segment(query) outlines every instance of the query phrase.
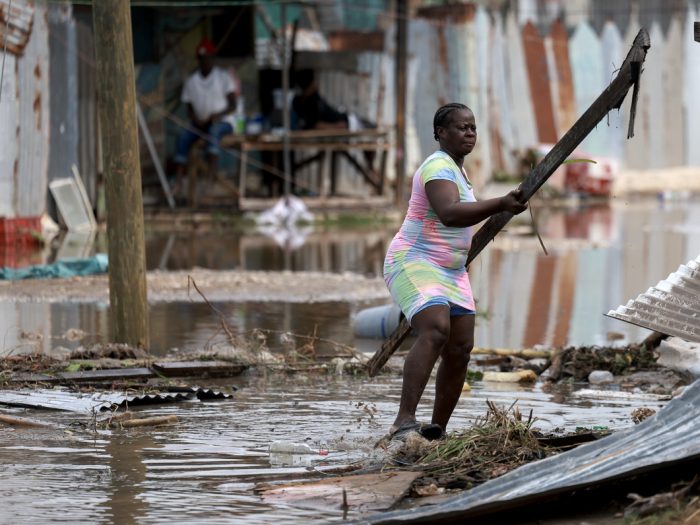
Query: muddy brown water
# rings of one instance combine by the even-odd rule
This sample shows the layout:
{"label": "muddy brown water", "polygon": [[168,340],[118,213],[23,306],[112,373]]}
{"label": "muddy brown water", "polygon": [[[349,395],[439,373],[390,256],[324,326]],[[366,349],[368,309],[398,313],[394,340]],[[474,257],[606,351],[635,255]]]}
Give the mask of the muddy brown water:
{"label": "muddy brown water", "polygon": [[[311,465],[343,465],[366,457],[393,419],[400,392],[400,378],[360,379],[346,376],[240,377],[234,401],[211,403],[183,403],[142,409],[146,415],[176,414],[181,421],[171,427],[92,432],[84,427],[90,418],[66,413],[2,409],[15,415],[35,417],[62,427],[56,430],[24,430],[0,427],[0,523],[174,523],[292,523],[343,519],[340,511],[311,511],[266,504],[252,491],[255,482],[267,479],[271,474],[303,472]],[[509,233],[483,253],[470,270],[479,311],[477,346],[519,348],[537,345],[621,344],[640,341],[649,331],[604,317],[604,313],[640,293],[700,253],[700,203],[645,200],[537,212],[538,228],[550,255],[545,256],[535,236],[520,234],[526,227],[511,225]],[[307,232],[299,246],[282,248],[274,238],[261,234],[149,234],[148,263],[150,269],[187,269],[195,266],[228,270],[310,270],[380,276],[384,252],[394,230],[388,226],[360,230]],[[479,382],[461,399],[452,423],[458,429],[486,411],[486,398],[507,406],[517,399],[521,412],[532,410],[542,429],[604,426],[615,429],[631,426],[630,412],[640,406],[659,409],[662,402],[634,399],[576,397],[567,391],[543,392],[538,384],[532,387]],[[217,304],[238,331],[269,330],[268,343],[273,350],[284,349],[283,333],[311,334],[372,353],[382,341],[356,339],[351,330],[353,315],[384,300],[361,303],[335,302],[306,303],[253,301]],[[80,328],[90,334],[84,342],[109,338],[106,303],[77,304],[4,301],[0,306],[0,353],[78,345],[58,337],[70,328]],[[204,303],[174,302],[151,305],[151,337],[153,354],[200,348],[217,336],[219,320]],[[327,457],[313,454],[292,458],[292,467],[280,464],[290,459],[271,457],[268,448],[273,441],[308,444],[312,449],[329,448]],[[429,420],[430,390],[418,416]],[[20,337],[24,331],[41,335],[40,344]],[[371,419],[359,403],[370,403],[378,412]],[[319,350],[332,352],[332,345],[319,342]]]}

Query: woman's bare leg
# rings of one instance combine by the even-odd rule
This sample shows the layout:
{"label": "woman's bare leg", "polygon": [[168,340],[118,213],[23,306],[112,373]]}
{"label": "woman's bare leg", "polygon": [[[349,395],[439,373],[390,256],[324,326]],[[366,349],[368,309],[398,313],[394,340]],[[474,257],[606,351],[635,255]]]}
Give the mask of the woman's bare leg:
{"label": "woman's bare leg", "polygon": [[445,431],[448,422],[460,397],[466,377],[467,368],[474,342],[475,315],[451,316],[450,337],[441,354],[441,361],[438,369],[436,381],[436,394],[432,419],[432,423],[439,424]]}
{"label": "woman's bare leg", "polygon": [[450,327],[449,306],[437,305],[426,308],[413,316],[412,326],[418,333],[418,338],[410,350],[404,364],[402,391],[399,411],[392,427],[396,431],[403,423],[415,421],[415,413],[436,361],[448,340],[450,335]]}

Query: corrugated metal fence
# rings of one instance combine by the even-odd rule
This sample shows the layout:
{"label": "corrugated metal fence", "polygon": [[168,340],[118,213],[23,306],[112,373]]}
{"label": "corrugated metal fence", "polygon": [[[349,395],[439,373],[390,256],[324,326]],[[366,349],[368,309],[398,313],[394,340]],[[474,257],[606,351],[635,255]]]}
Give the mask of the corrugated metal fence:
{"label": "corrugated metal fence", "polygon": [[[584,10],[569,3],[551,2],[553,8],[544,14],[522,2],[520,10],[491,10],[471,4],[425,7],[409,23],[409,54],[407,123],[408,127],[407,165],[411,171],[436,147],[432,129],[432,115],[440,105],[454,101],[464,102],[474,110],[479,128],[479,144],[467,160],[472,176],[482,181],[499,171],[514,172],[518,152],[541,143],[551,143],[559,139],[611,81],[642,24],[650,31],[652,43],[642,81],[634,139],[626,141],[626,115],[629,99],[620,112],[611,114],[581,145],[581,154],[614,158],[625,168],[643,169],[700,164],[700,120],[691,116],[700,114],[700,97],[695,96],[700,80],[700,47],[693,41],[693,24],[700,12],[694,0],[635,11],[632,5],[611,11],[601,20],[601,6],[594,2]],[[337,74],[322,74],[322,90],[331,102],[348,108],[374,121],[379,114],[384,125],[392,125],[395,113],[394,82],[394,29],[391,25],[386,32],[384,55],[380,60],[375,53],[366,53],[370,67],[336,81]],[[384,90],[380,99],[371,77],[381,75]]]}

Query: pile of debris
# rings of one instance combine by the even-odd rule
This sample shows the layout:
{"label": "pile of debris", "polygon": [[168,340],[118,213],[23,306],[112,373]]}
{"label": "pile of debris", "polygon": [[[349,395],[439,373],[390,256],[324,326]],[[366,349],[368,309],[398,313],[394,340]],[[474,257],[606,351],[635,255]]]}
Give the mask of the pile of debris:
{"label": "pile of debris", "polygon": [[487,401],[488,410],[484,416],[477,419],[473,426],[452,434],[442,441],[428,441],[415,432],[409,434],[401,447],[388,460],[386,468],[399,468],[419,471],[424,474],[415,481],[412,487],[412,495],[418,497],[443,493],[450,490],[463,490],[500,476],[528,462],[545,457],[557,452],[556,448],[543,445],[539,440],[544,436],[532,427],[536,420],[531,413],[525,419],[515,404],[506,409]]}

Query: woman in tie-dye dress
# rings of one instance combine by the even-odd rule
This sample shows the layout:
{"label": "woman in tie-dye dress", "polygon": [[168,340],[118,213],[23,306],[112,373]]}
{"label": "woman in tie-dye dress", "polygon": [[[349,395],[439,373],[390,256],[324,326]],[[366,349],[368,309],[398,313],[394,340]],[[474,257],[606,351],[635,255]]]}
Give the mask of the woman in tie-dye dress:
{"label": "woman in tie-dye dress", "polygon": [[[470,180],[462,166],[465,157],[475,146],[477,134],[474,115],[470,109],[462,104],[453,103],[442,107],[435,114],[433,123],[435,139],[439,142],[440,149],[428,157],[414,175],[408,211],[400,230],[390,244],[384,265],[384,277],[390,292],[418,336],[405,361],[401,401],[398,414],[390,431],[393,436],[413,429],[430,439],[441,438],[462,391],[474,337],[475,304],[465,264],[472,237],[471,227],[497,213],[506,211],[516,214],[528,208],[519,202],[520,192],[516,190],[502,197],[476,202]],[[436,377],[436,393],[431,424],[416,423],[415,412],[438,356],[442,358]]]}

